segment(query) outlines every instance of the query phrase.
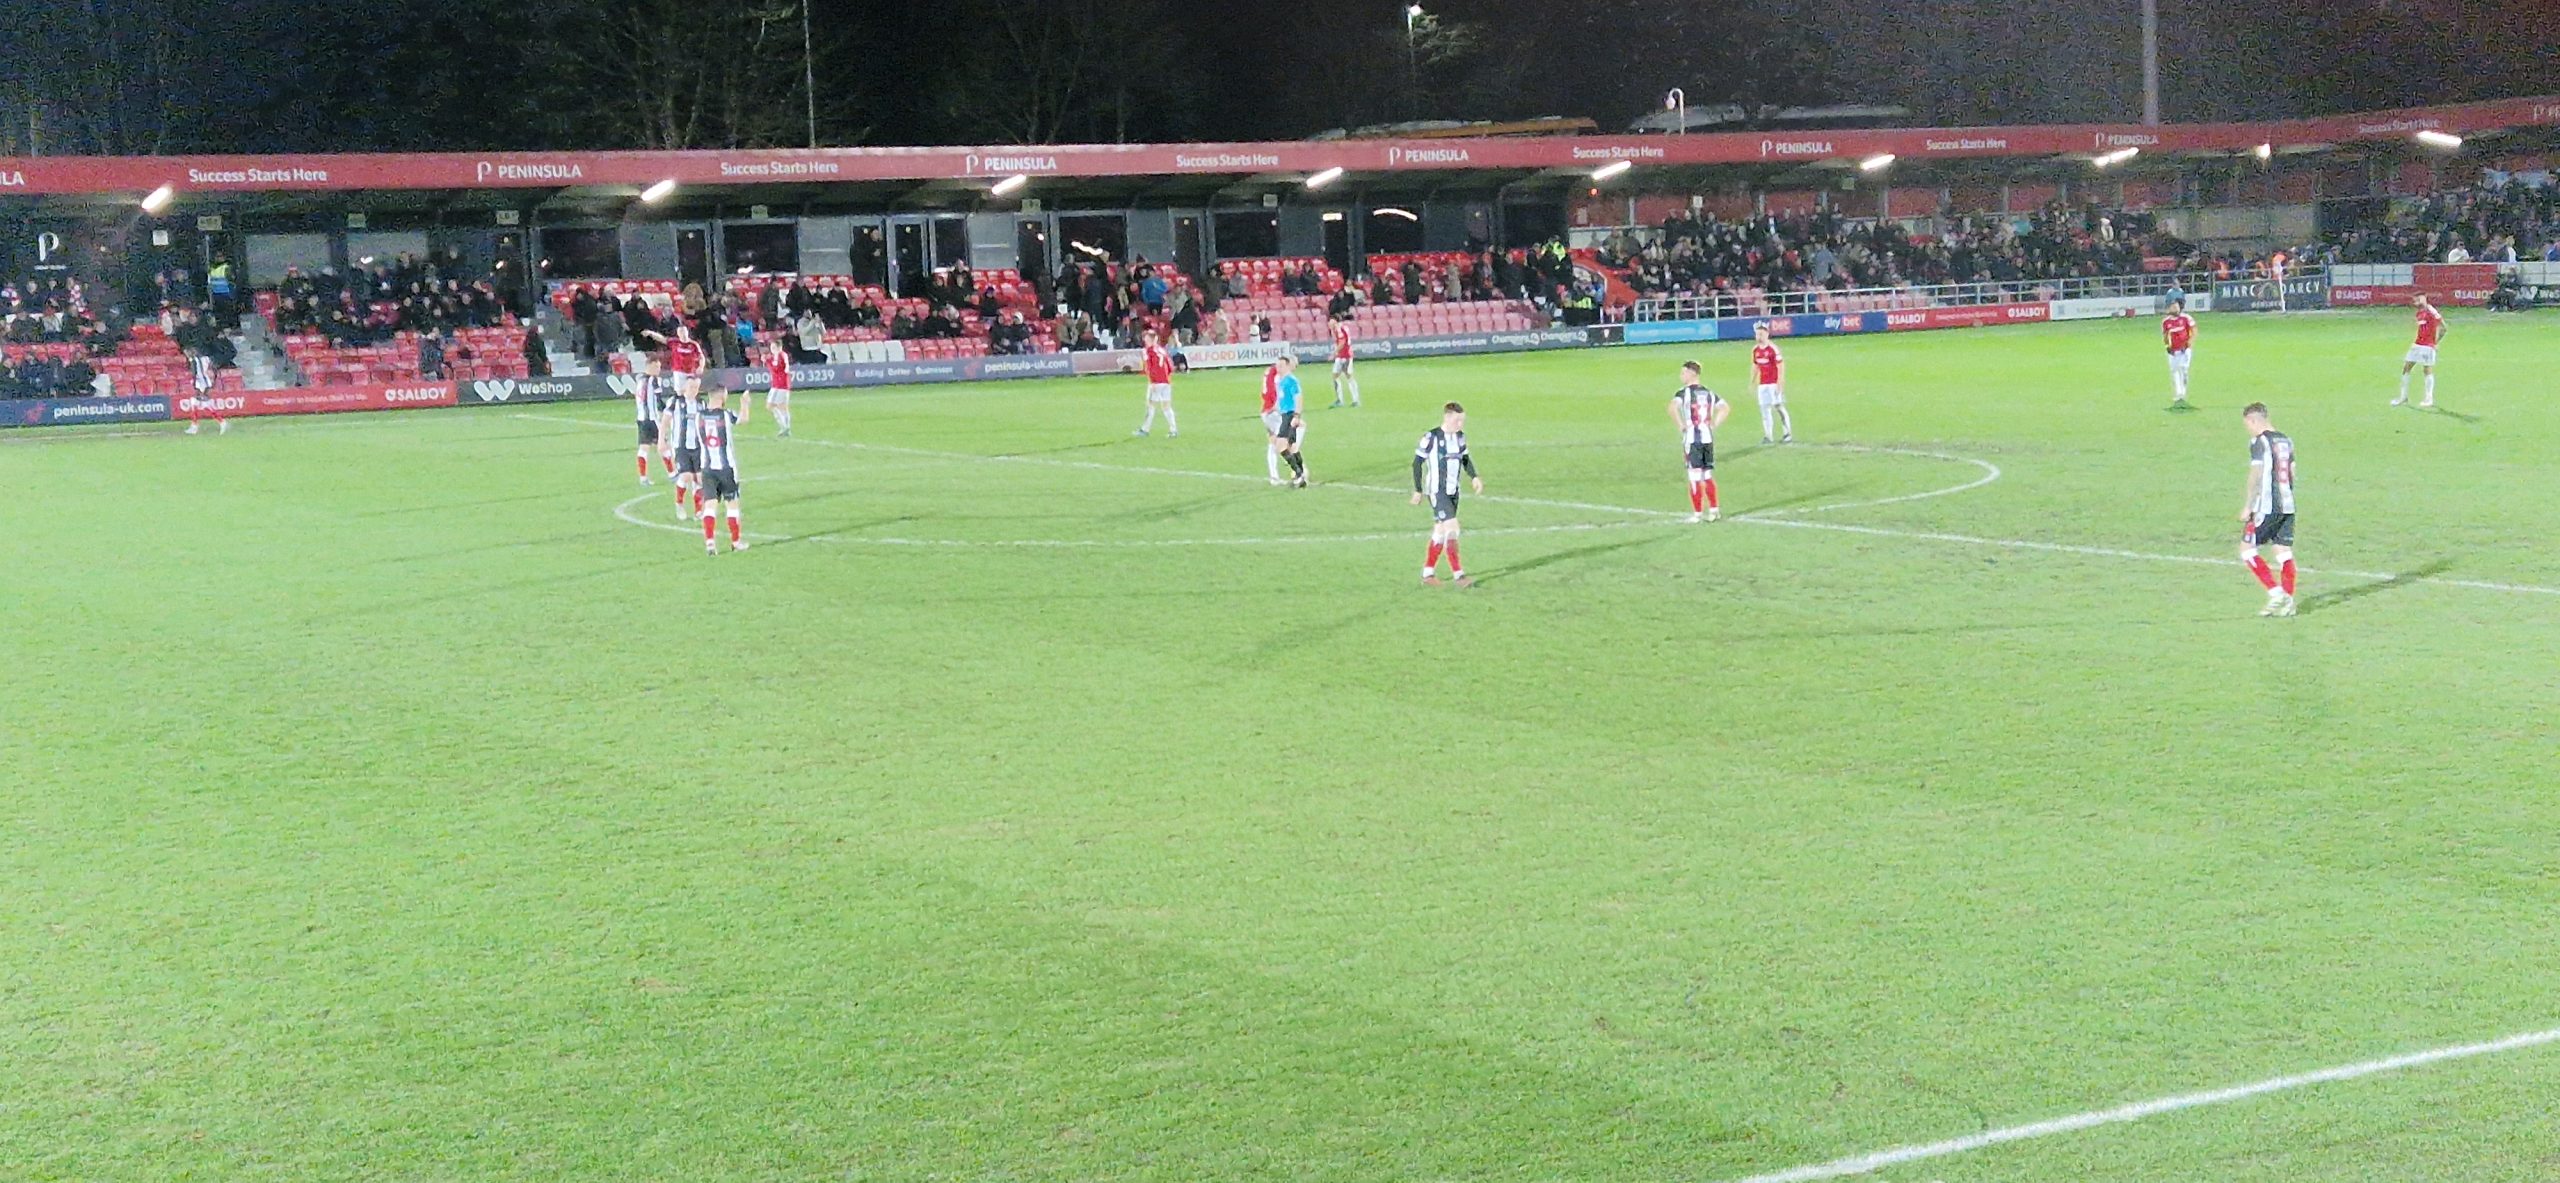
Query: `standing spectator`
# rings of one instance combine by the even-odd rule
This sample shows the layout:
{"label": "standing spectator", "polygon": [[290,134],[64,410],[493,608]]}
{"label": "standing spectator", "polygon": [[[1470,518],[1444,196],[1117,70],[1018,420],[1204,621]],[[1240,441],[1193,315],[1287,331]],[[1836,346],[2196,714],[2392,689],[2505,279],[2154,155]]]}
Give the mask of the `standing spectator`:
{"label": "standing spectator", "polygon": [[783,297],[779,284],[768,280],[760,290],[757,297],[757,309],[756,326],[768,330],[779,329],[783,306]]}
{"label": "standing spectator", "polygon": [[446,378],[446,342],[441,328],[434,328],[420,334],[418,371],[421,379],[442,380]]}

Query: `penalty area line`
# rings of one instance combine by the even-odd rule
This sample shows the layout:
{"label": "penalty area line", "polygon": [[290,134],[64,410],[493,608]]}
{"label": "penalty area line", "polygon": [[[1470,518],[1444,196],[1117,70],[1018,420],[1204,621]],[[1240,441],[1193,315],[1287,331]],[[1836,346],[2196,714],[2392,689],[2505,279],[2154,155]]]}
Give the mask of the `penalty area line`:
{"label": "penalty area line", "polygon": [[2484,1042],[2449,1046],[2216,1089],[2175,1095],[1929,1143],[1909,1145],[1737,1179],[1730,1183],[1807,1183],[1866,1174],[1903,1164],[1960,1155],[2000,1145],[2134,1122],[2180,1111],[2230,1103],[2263,1095],[2364,1078],[2436,1064],[2534,1048],[2560,1042],[2560,1027]]}

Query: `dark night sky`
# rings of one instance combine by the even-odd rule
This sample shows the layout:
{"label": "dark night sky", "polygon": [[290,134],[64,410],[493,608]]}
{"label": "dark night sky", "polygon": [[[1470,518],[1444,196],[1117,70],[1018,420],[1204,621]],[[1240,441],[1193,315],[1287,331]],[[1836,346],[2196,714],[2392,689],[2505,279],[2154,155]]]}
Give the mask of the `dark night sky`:
{"label": "dark night sky", "polygon": [[[841,144],[1039,139],[1295,138],[1330,127],[1421,112],[1440,117],[1589,116],[1614,130],[1677,84],[1698,104],[1722,100],[1898,102],[1932,124],[2137,118],[2139,0],[1425,0],[1445,33],[1426,42],[1418,92],[1407,87],[1402,5],[1391,0],[814,0],[822,140]],[[237,0],[58,0],[0,8],[0,150],[168,151],[690,146],[798,141],[799,24],[791,0]],[[2560,0],[2162,0],[2166,116],[2173,120],[2266,117],[2560,91]]]}

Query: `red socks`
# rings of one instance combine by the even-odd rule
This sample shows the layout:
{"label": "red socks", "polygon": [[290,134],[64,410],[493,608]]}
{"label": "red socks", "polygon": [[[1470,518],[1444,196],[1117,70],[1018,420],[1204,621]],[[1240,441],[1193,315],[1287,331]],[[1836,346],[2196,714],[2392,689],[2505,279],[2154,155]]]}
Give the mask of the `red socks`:
{"label": "red socks", "polygon": [[[671,476],[674,473],[671,456],[661,454],[662,464],[666,473]],[[645,469],[645,458],[643,464]]]}
{"label": "red socks", "polygon": [[2285,595],[2290,596],[2295,593],[2296,583],[2296,570],[2295,563],[2289,559],[2281,565],[2281,586]]}
{"label": "red socks", "polygon": [[1717,482],[1711,477],[1703,483],[1704,500],[1707,508],[1718,508]]}
{"label": "red socks", "polygon": [[2262,557],[2252,556],[2248,562],[2249,569],[2255,578],[2261,583],[2263,588],[2271,591],[2277,588],[2277,577]]}
{"label": "red socks", "polygon": [[645,480],[648,475],[648,470],[645,453],[635,457],[638,470],[638,475]]}
{"label": "red socks", "polygon": [[1705,507],[1705,487],[1702,483],[1693,481],[1690,485],[1690,497],[1694,512],[1702,512]]}
{"label": "red socks", "polygon": [[727,519],[730,538],[733,545],[741,540],[741,519],[733,513]]}
{"label": "red socks", "polygon": [[706,515],[702,518],[704,535],[707,543],[713,542],[716,538],[715,531],[717,519],[710,515]]}
{"label": "red socks", "polygon": [[1460,559],[1458,540],[1453,537],[1446,542],[1445,547],[1451,570],[1454,575],[1463,573],[1463,565]]}
{"label": "red socks", "polygon": [[1444,549],[1443,543],[1435,541],[1429,545],[1425,566],[1427,571],[1436,571]]}

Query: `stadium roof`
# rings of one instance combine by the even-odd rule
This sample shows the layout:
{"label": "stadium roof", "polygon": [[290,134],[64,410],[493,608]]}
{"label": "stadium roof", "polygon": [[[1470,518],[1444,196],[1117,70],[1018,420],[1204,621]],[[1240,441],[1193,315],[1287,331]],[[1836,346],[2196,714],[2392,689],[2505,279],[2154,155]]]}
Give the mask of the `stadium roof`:
{"label": "stadium roof", "polygon": [[1843,165],[1887,153],[1904,162],[2001,158],[2083,158],[2134,147],[2153,154],[2238,154],[2269,144],[2278,152],[2356,145],[2406,144],[2420,131],[2473,137],[2522,129],[2560,129],[2560,95],[2276,122],[2166,125],[2106,124],[1691,134],[1184,144],[902,147],[748,150],[229,156],[0,158],[0,195],[134,199],[166,185],[180,196],[346,192],[548,190],[544,196],[632,194],[661,181],[782,200],[795,188],[862,186],[918,192],[982,193],[984,183],[1009,177],[1145,180],[1156,194],[1206,193],[1241,184],[1292,184],[1337,167],[1359,184],[1409,183],[1458,172],[1567,176],[1622,161],[1643,167]]}

